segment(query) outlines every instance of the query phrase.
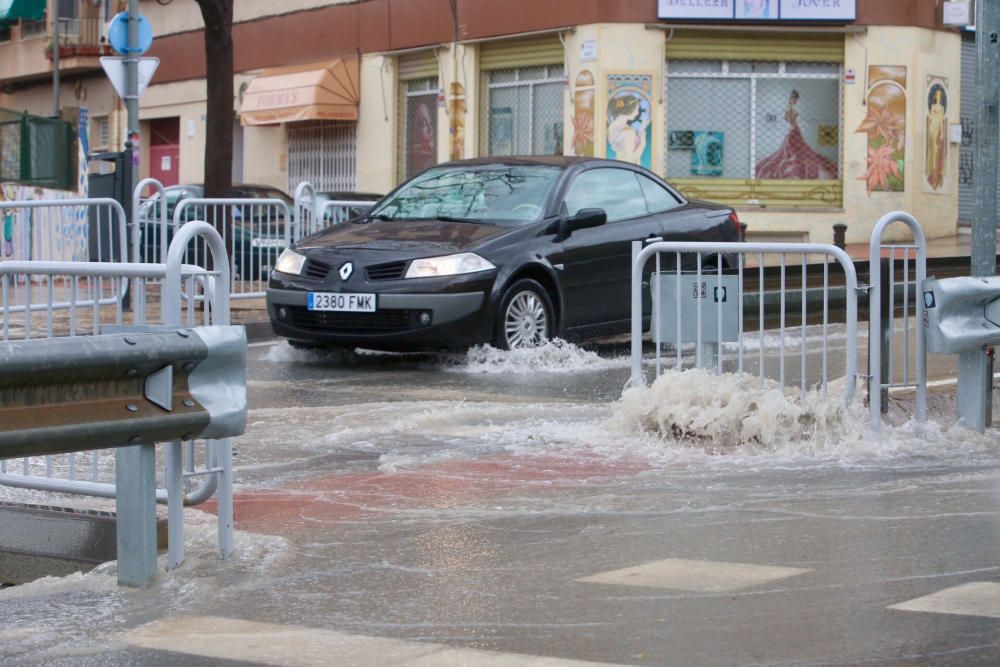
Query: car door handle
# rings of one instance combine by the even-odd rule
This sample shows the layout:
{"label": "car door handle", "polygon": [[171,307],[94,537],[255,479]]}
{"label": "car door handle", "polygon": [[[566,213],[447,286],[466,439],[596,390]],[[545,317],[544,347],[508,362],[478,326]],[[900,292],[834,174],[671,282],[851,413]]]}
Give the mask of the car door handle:
{"label": "car door handle", "polygon": [[650,236],[652,237],[647,237],[643,242],[646,244],[655,243],[664,241],[663,237],[654,237]]}

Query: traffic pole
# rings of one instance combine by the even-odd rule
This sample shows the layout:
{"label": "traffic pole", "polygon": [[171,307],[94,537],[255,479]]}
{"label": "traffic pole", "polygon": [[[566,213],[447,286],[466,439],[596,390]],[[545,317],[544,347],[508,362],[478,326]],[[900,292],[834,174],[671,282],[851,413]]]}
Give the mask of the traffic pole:
{"label": "traffic pole", "polygon": [[[971,276],[976,277],[991,277],[996,275],[998,153],[1000,147],[1000,77],[996,76],[1000,68],[1000,2],[976,2],[977,87],[974,170],[974,213],[971,232]],[[958,385],[959,422],[968,428],[982,432],[992,423],[992,405],[993,365],[990,350],[982,349],[959,354]]]}
{"label": "traffic pole", "polygon": [[129,192],[133,190],[138,181],[138,172],[136,154],[139,148],[138,143],[139,134],[138,83],[138,25],[139,19],[138,0],[129,0],[128,11],[128,47],[125,57],[126,81],[126,93],[125,100],[127,115],[127,132],[126,151],[131,177]]}

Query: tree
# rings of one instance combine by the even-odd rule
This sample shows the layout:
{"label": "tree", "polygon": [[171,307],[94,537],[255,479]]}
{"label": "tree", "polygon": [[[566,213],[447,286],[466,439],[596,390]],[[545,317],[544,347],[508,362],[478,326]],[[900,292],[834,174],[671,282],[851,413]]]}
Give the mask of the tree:
{"label": "tree", "polygon": [[234,0],[195,0],[200,8],[204,24],[207,96],[205,157],[204,166],[204,185],[205,197],[230,197],[232,192],[234,65],[232,33]]}

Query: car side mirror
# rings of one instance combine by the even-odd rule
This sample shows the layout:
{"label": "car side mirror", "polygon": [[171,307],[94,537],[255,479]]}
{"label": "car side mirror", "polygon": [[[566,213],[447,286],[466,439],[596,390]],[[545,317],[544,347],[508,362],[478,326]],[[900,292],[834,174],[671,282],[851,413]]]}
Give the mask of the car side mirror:
{"label": "car side mirror", "polygon": [[565,236],[574,231],[582,229],[597,227],[603,225],[607,222],[607,215],[605,210],[600,208],[588,208],[579,210],[575,215],[566,218],[562,221],[561,228],[562,235]]}

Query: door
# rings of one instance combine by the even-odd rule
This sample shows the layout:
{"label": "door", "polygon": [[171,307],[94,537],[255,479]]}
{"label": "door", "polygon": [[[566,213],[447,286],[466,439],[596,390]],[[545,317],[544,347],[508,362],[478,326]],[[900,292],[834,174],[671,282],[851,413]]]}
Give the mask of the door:
{"label": "door", "polygon": [[150,176],[158,180],[165,186],[179,185],[180,117],[170,117],[150,120]]}
{"label": "door", "polygon": [[630,316],[631,264],[631,243],[661,236],[662,226],[658,216],[650,214],[636,172],[615,168],[596,168],[578,174],[568,190],[564,202],[566,213],[571,216],[583,209],[600,208],[607,213],[608,222],[599,227],[574,231],[564,242],[563,292],[566,303],[565,315],[567,328],[628,320]]}

